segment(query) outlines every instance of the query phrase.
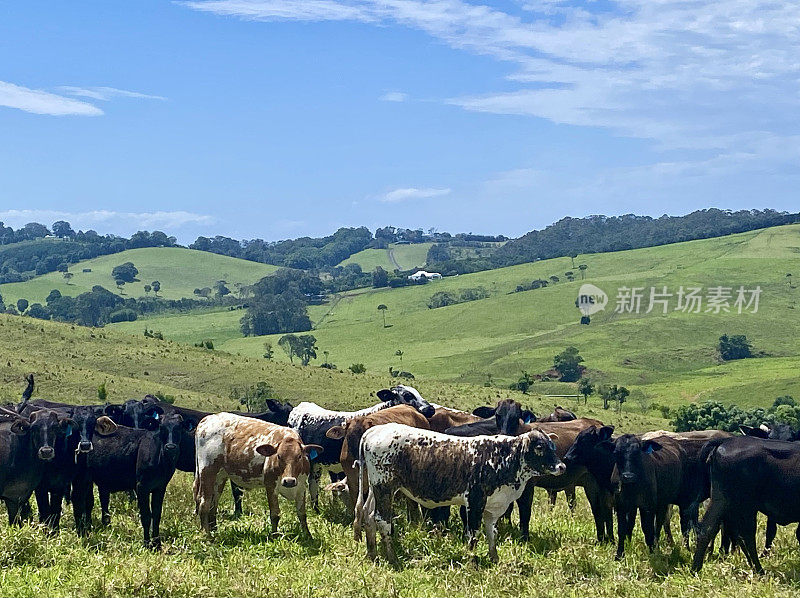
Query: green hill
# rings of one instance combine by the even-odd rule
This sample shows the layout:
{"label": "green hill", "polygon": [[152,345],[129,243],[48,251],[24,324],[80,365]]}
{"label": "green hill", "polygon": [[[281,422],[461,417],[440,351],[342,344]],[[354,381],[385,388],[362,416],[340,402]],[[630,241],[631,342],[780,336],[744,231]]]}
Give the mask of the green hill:
{"label": "green hill", "polygon": [[433,243],[418,243],[414,244],[390,244],[387,249],[366,249],[354,254],[338,265],[342,266],[352,263],[356,263],[360,265],[363,271],[368,272],[379,266],[390,272],[396,269],[407,270],[425,266],[428,251]]}
{"label": "green hill", "polygon": [[21,283],[11,283],[0,285],[0,294],[6,304],[16,303],[17,299],[25,297],[30,303],[43,302],[52,289],[58,289],[62,294],[74,296],[90,290],[94,285],[100,285],[113,292],[118,292],[111,274],[114,267],[126,262],[132,262],[139,269],[138,282],[125,285],[122,290],[123,296],[138,297],[144,295],[144,286],[157,279],[161,284],[160,296],[169,299],[179,299],[183,297],[195,297],[192,290],[212,285],[219,280],[226,280],[232,291],[234,283],[250,284],[275,271],[277,267],[236,258],[183,248],[144,248],[130,250],[80,262],[69,267],[69,272],[74,275],[68,283],[60,272],[49,273]]}
{"label": "green hill", "polygon": [[[504,385],[518,378],[522,370],[538,374],[551,368],[553,356],[571,344],[579,348],[591,377],[597,381],[624,384],[643,393],[642,403],[676,405],[688,400],[718,399],[744,406],[770,404],[777,395],[790,394],[800,398],[800,362],[798,290],[786,273],[800,273],[800,225],[789,225],[712,239],[606,254],[579,255],[573,268],[570,258],[559,258],[444,279],[427,285],[393,289],[365,289],[347,293],[311,310],[319,349],[330,351],[330,360],[341,368],[362,361],[370,371],[385,372],[390,365],[401,367],[396,351],[403,350],[402,368],[422,378],[479,383],[491,376],[495,383]],[[646,311],[650,288],[666,287],[674,295],[680,287],[717,287],[762,289],[758,313],[709,313],[684,313],[674,309],[678,301],[673,295],[669,313],[618,314],[614,312],[618,287],[644,287],[642,312]],[[240,313],[228,312],[151,319],[147,325],[164,330],[168,337],[186,340],[219,339],[218,348],[255,357],[262,354],[265,340],[276,346],[278,336],[241,338],[237,330]],[[606,310],[592,317],[590,326],[580,325],[575,300],[582,282],[592,282],[610,296]],[[715,350],[720,335],[744,333],[763,357],[721,364]],[[430,310],[426,304],[433,293],[482,286],[491,293],[491,298]],[[562,282],[537,290],[514,293],[516,285],[556,275]],[[538,383],[544,393],[565,394],[574,392],[574,386],[555,383]],[[376,306],[387,304],[387,329]],[[578,281],[564,282],[566,271],[575,271]],[[578,264],[586,264],[586,281],[580,281]],[[286,359],[279,349],[275,358]]]}

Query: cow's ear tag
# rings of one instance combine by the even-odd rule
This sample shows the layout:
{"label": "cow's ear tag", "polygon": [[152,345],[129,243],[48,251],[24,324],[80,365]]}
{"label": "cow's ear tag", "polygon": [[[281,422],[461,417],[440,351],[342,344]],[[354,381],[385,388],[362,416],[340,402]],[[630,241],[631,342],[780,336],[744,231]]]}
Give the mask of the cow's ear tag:
{"label": "cow's ear tag", "polygon": [[159,415],[158,412],[155,412],[153,417],[154,417],[155,420],[158,420],[159,419]]}
{"label": "cow's ear tag", "polygon": [[648,444],[644,451],[646,454],[650,454],[654,452],[654,448],[653,448],[652,444]]}
{"label": "cow's ear tag", "polygon": [[525,424],[531,423],[532,419],[532,417],[530,414],[526,414],[524,420],[523,420]]}
{"label": "cow's ear tag", "polygon": [[68,423],[65,435],[68,437],[72,434],[72,425]]}
{"label": "cow's ear tag", "polygon": [[308,455],[309,459],[310,460],[311,460],[315,459],[318,455],[318,453],[316,449],[311,449]]}

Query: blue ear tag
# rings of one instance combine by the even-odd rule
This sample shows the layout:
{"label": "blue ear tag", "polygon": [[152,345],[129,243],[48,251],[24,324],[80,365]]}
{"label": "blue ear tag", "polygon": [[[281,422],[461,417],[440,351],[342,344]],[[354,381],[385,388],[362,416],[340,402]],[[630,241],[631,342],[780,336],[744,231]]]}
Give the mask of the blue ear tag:
{"label": "blue ear tag", "polygon": [[159,418],[159,416],[158,412],[154,412],[153,418],[156,420],[160,419]]}
{"label": "blue ear tag", "polygon": [[653,453],[654,450],[652,444],[649,444],[645,449],[644,453],[649,454]]}
{"label": "blue ear tag", "polygon": [[531,423],[532,419],[531,415],[529,414],[527,415],[526,415],[523,421],[527,424],[527,423]]}
{"label": "blue ear tag", "polygon": [[316,449],[311,449],[308,456],[309,456],[310,461],[311,460],[315,459],[318,455],[318,453]]}
{"label": "blue ear tag", "polygon": [[70,424],[68,424],[65,435],[68,437],[72,434],[72,425]]}

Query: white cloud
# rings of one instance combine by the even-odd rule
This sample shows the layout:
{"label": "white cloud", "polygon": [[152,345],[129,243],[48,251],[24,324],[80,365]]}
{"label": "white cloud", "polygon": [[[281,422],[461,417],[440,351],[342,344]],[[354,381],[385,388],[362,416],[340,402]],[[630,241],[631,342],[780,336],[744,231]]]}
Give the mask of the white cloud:
{"label": "white cloud", "polygon": [[451,193],[451,188],[398,188],[384,194],[380,199],[384,203],[394,203],[417,199],[425,199],[445,196]]}
{"label": "white cloud", "polygon": [[403,102],[407,101],[409,97],[407,93],[396,91],[392,91],[384,94],[379,98],[381,101],[392,102]]}
{"label": "white cloud", "polygon": [[621,135],[654,139],[663,146],[730,150],[734,134],[794,135],[800,132],[796,117],[800,104],[800,59],[800,3],[770,0],[719,0],[712,2],[665,0],[612,0],[608,3],[526,0],[515,14],[487,5],[456,0],[210,0],[183,3],[194,9],[252,20],[355,21],[379,25],[396,24],[420,30],[454,48],[490,56],[513,65],[507,79],[519,86],[516,90],[452,98],[449,103],[474,111],[534,116],[565,124],[606,128]]}
{"label": "white cloud", "polygon": [[0,81],[0,106],[13,108],[37,114],[61,116],[70,115],[93,116],[102,115],[103,111],[90,103],[62,96],[45,91],[32,89],[6,82]]}
{"label": "white cloud", "polygon": [[96,210],[81,212],[70,212],[55,210],[37,209],[13,210],[0,211],[0,220],[7,225],[17,228],[34,221],[49,225],[56,220],[66,220],[76,229],[92,229],[101,228],[100,233],[125,231],[129,234],[138,230],[166,229],[167,231],[189,225],[210,225],[216,222],[212,216],[183,211],[127,212],[104,210]]}
{"label": "white cloud", "polygon": [[167,100],[164,96],[153,95],[137,92],[102,86],[85,88],[72,86],[60,86],[58,90],[70,96],[84,97],[96,100],[107,101],[117,97],[140,99]]}

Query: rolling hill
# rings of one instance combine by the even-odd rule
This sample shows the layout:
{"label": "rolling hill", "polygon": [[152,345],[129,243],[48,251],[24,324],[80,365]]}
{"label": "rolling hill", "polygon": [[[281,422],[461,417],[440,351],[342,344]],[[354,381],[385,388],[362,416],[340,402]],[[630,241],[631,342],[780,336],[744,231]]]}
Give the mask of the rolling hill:
{"label": "rolling hill", "polygon": [[[310,310],[320,351],[328,350],[330,360],[341,368],[362,361],[370,371],[384,372],[392,365],[412,372],[420,378],[479,383],[490,378],[501,387],[518,378],[522,370],[537,374],[551,368],[553,356],[569,345],[578,347],[593,380],[626,385],[636,391],[642,405],[666,404],[674,406],[689,400],[717,399],[746,406],[770,404],[775,397],[786,394],[800,395],[800,362],[798,290],[786,273],[800,273],[800,225],[788,225],[711,239],[619,252],[578,256],[574,265],[587,264],[586,281],[565,282],[563,273],[574,270],[570,258],[560,258],[448,278],[425,285],[395,289],[364,289],[346,293]],[[150,319],[147,325],[164,330],[168,337],[190,341],[214,337],[217,348],[254,357],[261,356],[265,340],[276,346],[278,336],[241,338],[237,331],[240,314],[229,312]],[[762,289],[758,313],[712,312],[686,313],[675,309],[679,287],[718,287]],[[642,312],[646,310],[650,288],[666,287],[674,295],[667,314],[659,307],[650,313],[614,313],[618,289],[624,286],[645,288]],[[745,334],[763,357],[721,364],[715,349],[718,338],[723,334]],[[575,300],[582,282],[593,283],[609,295],[607,310],[593,316],[589,326],[580,325]],[[429,310],[426,304],[433,293],[482,286],[492,294],[488,299]],[[541,289],[513,293],[518,284],[558,275],[562,281]],[[574,394],[574,386],[557,383],[539,383],[540,393]],[[377,304],[387,304],[387,328],[383,328]],[[142,323],[114,325],[138,331]],[[394,352],[404,351],[402,364]],[[279,349],[275,358],[286,359]]]}
{"label": "rolling hill", "polygon": [[344,266],[351,263],[358,263],[364,272],[370,272],[379,266],[390,272],[396,269],[407,270],[425,266],[428,251],[433,243],[418,243],[414,244],[390,244],[387,249],[366,249],[354,254],[341,262],[338,266]]}
{"label": "rolling hill", "polygon": [[226,280],[232,291],[234,283],[250,284],[275,271],[278,267],[235,258],[183,248],[162,248],[135,249],[80,262],[69,267],[69,272],[74,275],[68,284],[61,272],[52,272],[24,282],[0,285],[0,294],[6,304],[16,303],[19,298],[27,299],[31,303],[43,303],[52,289],[57,289],[64,295],[74,296],[90,290],[94,285],[100,285],[113,292],[119,293],[110,273],[115,266],[131,261],[139,270],[138,278],[140,282],[125,285],[122,290],[123,296],[138,297],[144,295],[144,285],[156,280],[161,282],[160,296],[169,299],[179,299],[183,297],[196,297],[193,293],[194,289],[213,285],[217,280]]}

